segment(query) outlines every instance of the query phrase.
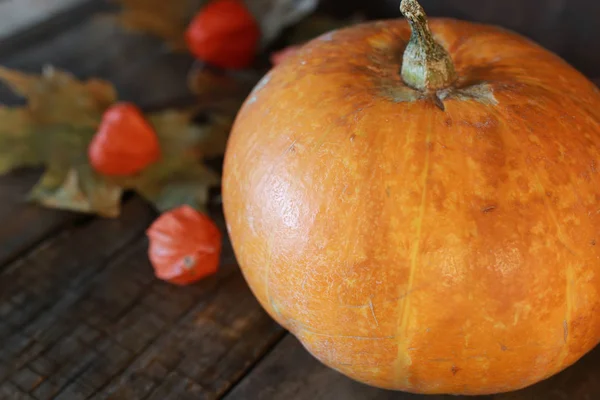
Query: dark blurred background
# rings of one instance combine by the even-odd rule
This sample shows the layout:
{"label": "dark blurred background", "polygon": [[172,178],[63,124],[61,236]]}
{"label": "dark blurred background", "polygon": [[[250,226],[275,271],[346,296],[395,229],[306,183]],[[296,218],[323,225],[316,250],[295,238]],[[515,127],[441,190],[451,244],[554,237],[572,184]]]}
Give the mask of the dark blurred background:
{"label": "dark blurred background", "polygon": [[[527,36],[561,56],[582,72],[592,77],[600,77],[600,0],[419,0],[430,16],[443,16],[498,25],[511,29]],[[321,8],[341,16],[346,16],[358,11],[364,11],[369,18],[393,18],[399,15],[399,0],[322,0]]]}

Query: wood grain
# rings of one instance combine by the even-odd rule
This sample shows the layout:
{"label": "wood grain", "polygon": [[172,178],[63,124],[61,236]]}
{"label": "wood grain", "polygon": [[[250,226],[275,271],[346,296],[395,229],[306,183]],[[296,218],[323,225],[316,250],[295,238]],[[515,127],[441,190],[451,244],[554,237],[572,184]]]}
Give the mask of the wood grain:
{"label": "wood grain", "polygon": [[59,372],[63,358],[83,349],[68,338],[74,331],[88,328],[74,325],[73,318],[65,314],[86,292],[86,285],[98,272],[104,268],[111,257],[117,254],[143,232],[153,215],[149,208],[139,201],[127,203],[125,216],[118,220],[99,220],[69,229],[43,243],[32,253],[8,265],[0,276],[0,339],[4,345],[0,356],[0,388],[8,382],[26,391],[28,384],[37,387],[43,383],[33,365],[41,359],[56,359],[57,364],[53,375],[63,380],[69,379],[66,371]]}
{"label": "wood grain", "polygon": [[[283,335],[283,330],[268,318],[251,295],[236,267],[228,266],[237,270],[228,276],[225,271],[212,285],[211,290],[187,290],[194,296],[205,294],[183,317],[136,358],[126,372],[110,383],[98,398],[125,399],[145,398],[158,400],[174,398],[216,398],[229,389],[253,363]],[[182,295],[171,296],[173,300]]]}
{"label": "wood grain", "polygon": [[169,285],[156,279],[147,260],[147,241],[141,236],[155,214],[142,201],[135,199],[127,204],[122,217],[117,220],[98,220],[71,228],[41,244],[32,254],[9,265],[0,276],[0,339],[4,345],[0,357],[0,400],[31,396],[37,399],[78,399],[89,398],[134,399],[146,397],[153,399],[184,398],[195,396],[214,398],[229,389],[254,362],[280,338],[283,332],[262,310],[246,286],[226,247],[223,259],[225,265],[216,276],[191,287],[182,288]]}
{"label": "wood grain", "polygon": [[30,249],[45,238],[78,220],[86,219],[83,216],[57,210],[44,209],[32,204],[25,203],[24,200],[29,189],[39,177],[39,173],[34,171],[19,171],[0,178],[0,227],[0,271],[9,262]]}

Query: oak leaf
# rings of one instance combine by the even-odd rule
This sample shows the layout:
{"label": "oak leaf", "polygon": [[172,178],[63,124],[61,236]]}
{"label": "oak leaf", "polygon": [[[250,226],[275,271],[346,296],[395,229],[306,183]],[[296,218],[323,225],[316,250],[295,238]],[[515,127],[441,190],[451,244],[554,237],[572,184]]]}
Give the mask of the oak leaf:
{"label": "oak leaf", "polygon": [[0,107],[0,174],[22,167],[46,166],[46,171],[29,195],[29,199],[45,206],[81,212],[94,213],[104,216],[113,217],[118,215],[122,188],[106,181],[91,170],[86,157],[86,148],[93,135],[105,109],[116,100],[116,92],[109,83],[95,79],[81,82],[68,73],[47,66],[39,76],[15,71],[0,67],[0,80],[15,92],[28,100],[27,105],[22,107]]}
{"label": "oak leaf", "polygon": [[89,162],[87,149],[107,108],[118,101],[116,92],[110,83],[95,79],[80,82],[69,73],[45,67],[41,76],[26,74],[0,67],[0,81],[28,100],[27,105],[20,107],[0,106],[0,174],[21,167],[44,166],[46,171],[29,195],[29,199],[45,206],[112,217],[119,215],[121,195],[126,190],[133,190],[148,200],[161,212],[186,204],[203,211],[211,188],[219,185],[221,177],[203,164],[203,159],[223,155],[237,107],[208,111],[200,124],[196,120],[199,109],[207,111],[206,107],[198,104],[186,110],[169,110],[145,114],[146,118],[155,130],[161,146],[162,158],[137,174],[124,178],[111,178],[95,172]]}
{"label": "oak leaf", "polygon": [[29,199],[47,207],[62,209],[86,213],[93,213],[108,217],[118,217],[120,210],[120,202],[122,194],[122,188],[105,180],[94,172],[88,164],[83,164],[75,167],[55,166],[47,169],[40,180],[34,187],[29,195]]}

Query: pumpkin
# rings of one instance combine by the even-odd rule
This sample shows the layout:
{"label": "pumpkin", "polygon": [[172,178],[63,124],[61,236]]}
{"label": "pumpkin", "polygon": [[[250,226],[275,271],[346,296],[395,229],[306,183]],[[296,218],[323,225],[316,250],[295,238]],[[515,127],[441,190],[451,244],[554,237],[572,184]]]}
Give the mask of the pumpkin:
{"label": "pumpkin", "polygon": [[519,35],[493,26],[448,19],[427,19],[416,0],[402,0],[401,12],[409,19],[368,22],[326,34],[312,41],[272,69],[253,90],[236,118],[224,161],[223,200],[228,232],[245,278],[263,308],[324,364],[356,380],[377,387],[426,394],[488,394],[516,390],[550,377],[577,361],[600,341],[600,328],[600,93],[594,85],[560,58]]}

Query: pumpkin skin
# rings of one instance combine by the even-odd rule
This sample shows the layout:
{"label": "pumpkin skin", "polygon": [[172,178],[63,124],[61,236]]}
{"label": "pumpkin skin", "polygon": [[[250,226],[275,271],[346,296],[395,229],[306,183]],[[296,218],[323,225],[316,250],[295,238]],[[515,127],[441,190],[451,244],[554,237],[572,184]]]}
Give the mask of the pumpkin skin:
{"label": "pumpkin skin", "polygon": [[428,394],[489,394],[521,389],[565,369],[600,341],[600,192],[600,94],[593,84],[558,57],[522,37],[499,28],[447,19],[430,19],[430,27],[437,41],[451,53],[459,77],[456,90],[444,100],[445,111],[404,84],[398,71],[411,30],[404,19],[366,23],[321,36],[271,70],[256,87],[240,110],[229,140],[224,164],[223,199],[228,231],[243,274],[258,301],[275,320],[295,335],[316,359],[354,379],[376,387]]}

